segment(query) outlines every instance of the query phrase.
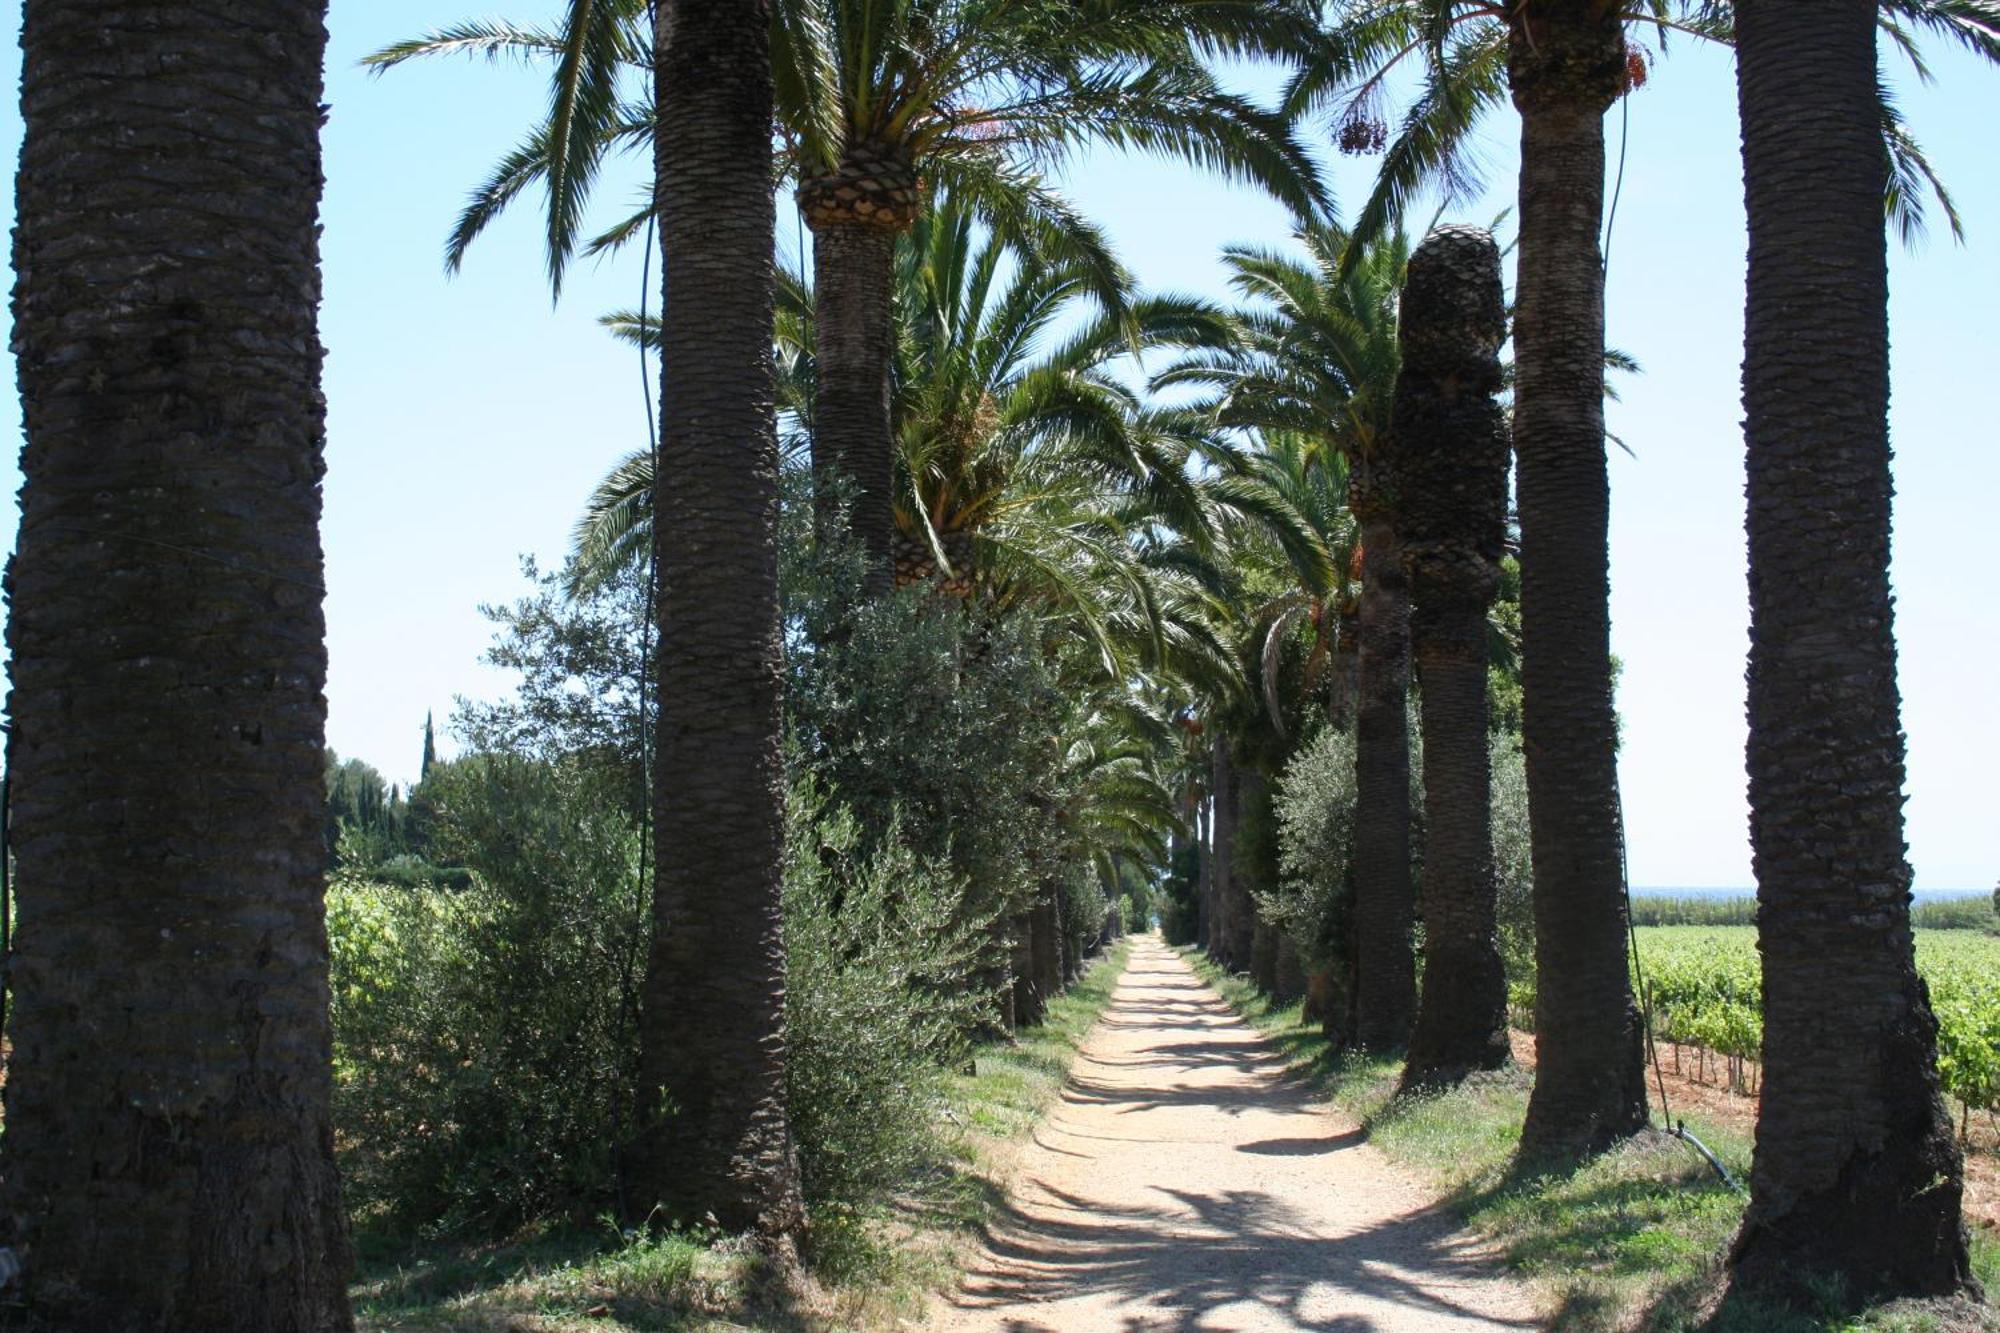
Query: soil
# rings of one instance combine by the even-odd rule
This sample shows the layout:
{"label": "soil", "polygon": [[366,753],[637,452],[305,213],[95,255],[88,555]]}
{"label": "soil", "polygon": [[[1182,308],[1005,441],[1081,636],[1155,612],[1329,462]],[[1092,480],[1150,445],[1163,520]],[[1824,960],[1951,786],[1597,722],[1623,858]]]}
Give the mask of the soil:
{"label": "soil", "polygon": [[1417,1332],[1539,1326],[1535,1304],[1484,1249],[1364,1139],[1359,1127],[1283,1074],[1284,1060],[1174,953],[1149,937],[1138,940],[1104,1017],[1086,1040],[1056,1109],[1023,1151],[1005,1204],[957,1295],[940,1303],[932,1327],[942,1333],[1165,1333],[1169,1330],[1408,1330]]}

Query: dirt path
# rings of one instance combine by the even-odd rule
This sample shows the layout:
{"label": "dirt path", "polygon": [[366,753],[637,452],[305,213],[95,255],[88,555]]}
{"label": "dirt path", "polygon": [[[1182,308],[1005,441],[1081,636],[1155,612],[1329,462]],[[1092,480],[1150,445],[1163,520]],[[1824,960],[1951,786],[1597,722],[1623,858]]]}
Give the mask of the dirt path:
{"label": "dirt path", "polygon": [[1021,1333],[1165,1333],[1169,1330],[1455,1330],[1537,1326],[1533,1304],[1347,1122],[1281,1075],[1282,1059],[1173,953],[1151,938],[1138,940],[1106,1015],[1087,1040],[1057,1108],[1024,1151],[1008,1203],[959,1293],[939,1311],[934,1329]]}

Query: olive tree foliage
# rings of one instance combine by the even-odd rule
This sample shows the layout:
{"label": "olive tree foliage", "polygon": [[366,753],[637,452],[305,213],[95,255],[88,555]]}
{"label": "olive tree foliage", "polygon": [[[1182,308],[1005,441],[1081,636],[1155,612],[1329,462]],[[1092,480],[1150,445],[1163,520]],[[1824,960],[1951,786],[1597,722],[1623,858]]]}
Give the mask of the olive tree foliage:
{"label": "olive tree foliage", "polygon": [[[634,1123],[637,994],[649,943],[642,716],[644,570],[632,571],[579,599],[529,565],[530,594],[489,612],[499,630],[489,661],[517,673],[516,691],[494,702],[461,702],[453,722],[463,758],[435,764],[425,783],[437,859],[463,869],[453,882],[397,882],[358,871],[339,874],[329,891],[338,1137],[352,1197],[364,1226],[504,1235],[531,1221],[630,1214],[619,1154]],[[977,638],[958,613],[895,599],[845,622],[831,649],[792,645],[789,683],[796,703],[783,889],[787,941],[788,1102],[808,1204],[821,1211],[861,1208],[915,1176],[939,1144],[939,1084],[991,999],[973,986],[999,905],[1029,880],[1051,821],[1031,812],[1048,776],[1032,718],[1047,689],[1023,643],[1004,629]],[[800,569],[792,631],[828,607],[815,590],[839,581]],[[865,716],[895,717],[898,728],[845,729]],[[956,681],[968,691],[964,707],[938,715]]]}
{"label": "olive tree foliage", "polygon": [[614,1203],[616,1132],[630,1115],[635,981],[643,961],[643,907],[636,833],[602,772],[583,764],[501,752],[440,764],[433,774],[438,836],[473,873],[467,887],[404,886],[342,872],[329,887],[336,1072],[335,1117],[351,1199],[362,1221],[500,1234],[532,1218],[550,1215],[590,1216]]}
{"label": "olive tree foliage", "polygon": [[[1280,778],[1275,803],[1278,828],[1278,881],[1276,889],[1259,895],[1259,910],[1266,919],[1290,933],[1307,967],[1331,970],[1337,978],[1348,942],[1346,917],[1350,900],[1356,785],[1353,732],[1326,726],[1305,743],[1286,766]],[[1500,945],[1512,986],[1531,986],[1533,966],[1532,877],[1524,764],[1519,733],[1502,729],[1491,733],[1492,846],[1497,879]],[[1423,832],[1420,819],[1413,827],[1412,852],[1416,875],[1421,879]],[[1420,790],[1422,775],[1420,747],[1412,743],[1412,786]]]}
{"label": "olive tree foliage", "polygon": [[1521,737],[1516,731],[1493,731],[1490,740],[1492,846],[1496,880],[1498,925],[1502,958],[1513,991],[1531,982],[1534,965],[1534,929],[1527,787]]}
{"label": "olive tree foliage", "polygon": [[1279,882],[1275,891],[1260,896],[1259,909],[1268,921],[1291,934],[1309,968],[1334,968],[1347,948],[1347,912],[1350,902],[1357,788],[1354,732],[1329,726],[1321,729],[1288,763],[1280,779],[1275,805],[1279,831]]}
{"label": "olive tree foliage", "polygon": [[787,720],[795,761],[825,784],[828,797],[850,810],[864,843],[879,844],[893,827],[916,854],[948,864],[968,885],[969,908],[996,919],[1023,910],[1046,878],[1061,872],[1064,850],[1059,814],[1066,795],[1060,739],[1068,710],[1033,622],[917,584],[877,597],[862,596],[864,563],[857,549],[803,540],[810,507],[792,503],[783,580],[787,633]]}
{"label": "olive tree foliage", "polygon": [[949,1070],[963,1065],[966,1033],[991,1022],[992,998],[964,984],[984,960],[990,920],[966,905],[966,884],[943,864],[917,856],[894,823],[871,854],[849,809],[829,804],[822,786],[809,778],[793,783],[789,800],[783,895],[787,951],[788,1110],[800,1150],[802,1182],[809,1203],[853,1207],[905,1182],[929,1162],[936,1149],[935,1127]]}

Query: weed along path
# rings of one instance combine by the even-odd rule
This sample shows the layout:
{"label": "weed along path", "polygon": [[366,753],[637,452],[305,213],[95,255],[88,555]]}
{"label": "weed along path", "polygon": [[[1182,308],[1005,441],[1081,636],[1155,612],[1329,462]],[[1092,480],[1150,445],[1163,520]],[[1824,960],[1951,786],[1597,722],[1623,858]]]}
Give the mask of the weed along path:
{"label": "weed along path", "polygon": [[1537,1327],[1534,1304],[1343,1119],[1282,1075],[1282,1058],[1170,949],[1151,938],[1138,940],[1106,1014],[1086,1041],[1057,1107],[1022,1153],[1008,1200],[959,1291],[941,1307],[932,1328],[1000,1333],[1163,1333],[1174,1330],[1341,1330],[1345,1333]]}

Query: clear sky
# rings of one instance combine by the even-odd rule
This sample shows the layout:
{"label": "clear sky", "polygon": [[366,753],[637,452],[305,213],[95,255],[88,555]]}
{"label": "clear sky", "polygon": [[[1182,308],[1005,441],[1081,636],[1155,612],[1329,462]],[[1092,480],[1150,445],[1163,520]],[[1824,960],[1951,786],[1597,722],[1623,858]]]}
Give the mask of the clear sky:
{"label": "clear sky", "polygon": [[[548,300],[531,204],[480,241],[462,275],[443,275],[440,243],[466,191],[516,139],[546,96],[542,75],[507,66],[429,63],[371,79],[355,63],[377,45],[490,9],[461,0],[333,0],[327,98],[324,331],[329,422],[325,531],[328,577],[330,744],[406,783],[416,773],[425,711],[447,716],[455,695],[493,696],[506,681],[477,662],[491,635],[477,605],[520,596],[519,556],[556,562],[586,493],[614,458],[644,442],[639,362],[595,327],[598,314],[637,303],[642,281],[637,253],[573,271],[559,309]],[[1612,452],[1614,649],[1623,657],[1621,770],[1635,885],[1730,886],[1750,884],[1742,755],[1746,629],[1739,373],[1744,240],[1733,87],[1726,56],[1679,41],[1629,105],[1630,148],[1612,244],[1608,292],[1610,340],[1641,360],[1645,374],[1624,380],[1610,423],[1632,453]],[[1936,88],[1894,70],[1907,114],[1968,216],[1969,244],[1958,248],[1939,225],[1921,252],[1892,251],[1893,425],[1898,490],[1894,563],[1909,766],[1908,839],[1920,889],[1985,888],[2000,878],[2000,707],[1991,684],[2000,655],[2000,597],[1983,533],[2000,495],[2000,452],[1990,408],[1994,311],[2000,310],[2000,177],[1990,147],[2000,108],[2000,74],[1941,51]],[[1226,296],[1216,250],[1228,241],[1281,242],[1284,212],[1257,196],[1165,163],[1097,154],[1073,165],[1065,183],[1147,286]],[[1488,222],[1512,200],[1515,122],[1503,113],[1487,135],[1490,193],[1455,216]],[[1333,160],[1337,193],[1351,211],[1362,199],[1373,160]],[[0,383],[0,437],[18,442],[19,409],[9,357]],[[630,205],[636,171],[606,181],[604,218]],[[0,154],[16,159],[21,125],[12,102],[0,111]],[[522,21],[548,18],[554,0],[519,0],[498,10]],[[16,449],[0,449],[0,490],[19,488]],[[18,78],[18,47],[0,43],[0,79]],[[19,0],[0,0],[0,21],[18,32]],[[12,217],[12,172],[0,184],[0,208]],[[7,508],[0,532],[10,549],[17,512]],[[1615,162],[1621,115],[1608,119]]]}

